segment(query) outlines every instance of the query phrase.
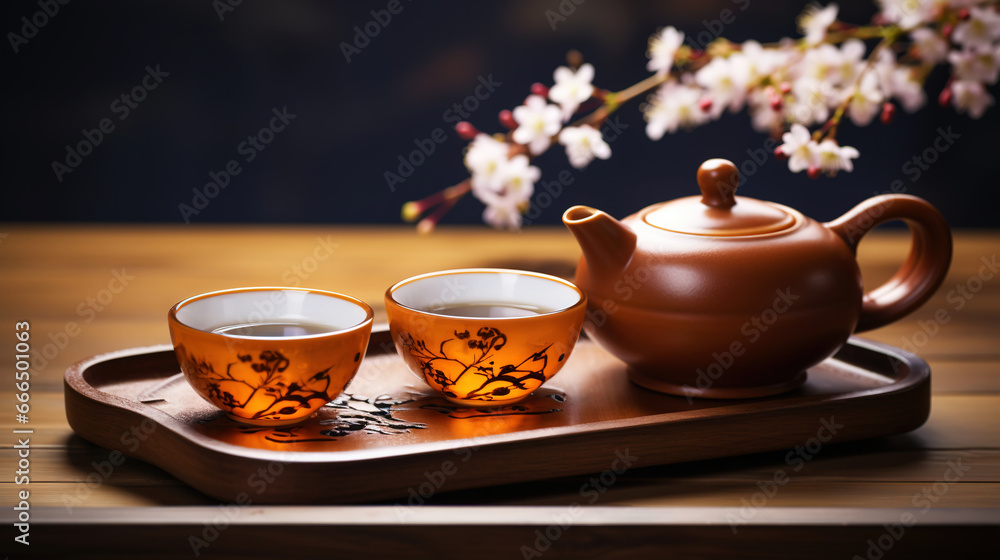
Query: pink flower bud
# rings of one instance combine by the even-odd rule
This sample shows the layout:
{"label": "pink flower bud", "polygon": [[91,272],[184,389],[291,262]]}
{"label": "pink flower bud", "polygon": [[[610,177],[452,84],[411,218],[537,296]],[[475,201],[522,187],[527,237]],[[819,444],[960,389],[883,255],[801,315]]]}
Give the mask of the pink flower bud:
{"label": "pink flower bud", "polygon": [[881,114],[881,122],[886,125],[891,124],[893,120],[895,112],[895,105],[889,102],[883,103]]}
{"label": "pink flower bud", "polygon": [[455,132],[463,139],[468,140],[472,140],[479,132],[472,124],[466,121],[461,121],[455,125]]}
{"label": "pink flower bud", "polygon": [[950,102],[952,98],[952,91],[949,83],[941,92],[938,98],[939,105],[943,107],[947,107]]}
{"label": "pink flower bud", "polygon": [[514,119],[513,115],[511,111],[506,109],[501,111],[498,116],[500,124],[506,128],[511,129],[517,128],[517,123]]}

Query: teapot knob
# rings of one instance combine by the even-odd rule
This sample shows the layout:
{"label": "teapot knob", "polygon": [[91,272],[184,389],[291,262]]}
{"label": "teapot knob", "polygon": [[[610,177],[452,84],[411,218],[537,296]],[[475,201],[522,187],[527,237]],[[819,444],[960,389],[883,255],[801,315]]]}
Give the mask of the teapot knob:
{"label": "teapot knob", "polygon": [[739,183],[739,172],[735,164],[728,160],[717,158],[706,160],[699,168],[697,174],[697,181],[702,193],[701,203],[714,208],[727,209],[732,207],[736,204],[735,195],[736,188]]}

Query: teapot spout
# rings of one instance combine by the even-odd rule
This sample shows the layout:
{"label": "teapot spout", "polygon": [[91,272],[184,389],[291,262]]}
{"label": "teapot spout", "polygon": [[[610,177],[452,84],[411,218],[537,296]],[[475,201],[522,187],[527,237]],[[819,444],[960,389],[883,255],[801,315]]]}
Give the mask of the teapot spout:
{"label": "teapot spout", "polygon": [[585,206],[575,206],[568,209],[563,216],[563,222],[573,234],[581,247],[589,269],[593,272],[599,271],[616,274],[625,268],[635,251],[637,237],[631,228],[602,211]]}

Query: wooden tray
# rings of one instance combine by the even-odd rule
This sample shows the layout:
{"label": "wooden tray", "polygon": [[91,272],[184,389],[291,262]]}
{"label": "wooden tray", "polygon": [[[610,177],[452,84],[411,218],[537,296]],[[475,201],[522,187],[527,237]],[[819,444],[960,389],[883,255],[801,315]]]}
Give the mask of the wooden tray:
{"label": "wooden tray", "polygon": [[167,345],[118,351],[86,359],[70,367],[65,374],[66,415],[72,428],[90,442],[152,463],[208,495],[226,502],[263,504],[340,503],[390,499],[416,503],[437,492],[622,469],[800,447],[807,454],[823,445],[905,432],[924,424],[930,409],[930,368],[916,355],[885,345],[853,337],[834,357],[809,370],[807,383],[797,391],[773,397],[738,401],[698,400],[659,394],[629,383],[623,364],[586,339],[582,339],[563,370],[524,402],[494,409],[463,409],[433,395],[398,359],[387,331],[373,333],[366,360],[345,394],[300,425],[276,428],[249,427],[233,422],[193,392],[180,373],[172,348]]}

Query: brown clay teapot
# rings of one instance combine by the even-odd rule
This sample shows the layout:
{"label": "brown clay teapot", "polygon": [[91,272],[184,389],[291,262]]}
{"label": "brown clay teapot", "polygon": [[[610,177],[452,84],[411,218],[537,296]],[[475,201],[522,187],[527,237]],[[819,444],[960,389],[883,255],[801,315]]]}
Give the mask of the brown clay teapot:
{"label": "brown clay teapot", "polygon": [[[753,398],[791,390],[804,383],[806,369],[833,355],[851,334],[894,322],[923,304],[941,284],[950,264],[952,248],[950,231],[942,215],[927,202],[914,196],[897,194],[872,197],[832,222],[819,223],[786,206],[734,195],[739,179],[737,167],[727,160],[711,159],[698,168],[697,181],[702,194],[650,206],[620,221],[596,209],[577,205],[567,210],[562,219],[584,250],[574,280],[588,295],[587,334],[604,348],[628,364],[630,378],[639,385],[664,393],[705,398]],[[865,293],[856,257],[857,243],[875,226],[899,218],[911,229],[912,243],[909,256],[896,274],[882,286]]]}

